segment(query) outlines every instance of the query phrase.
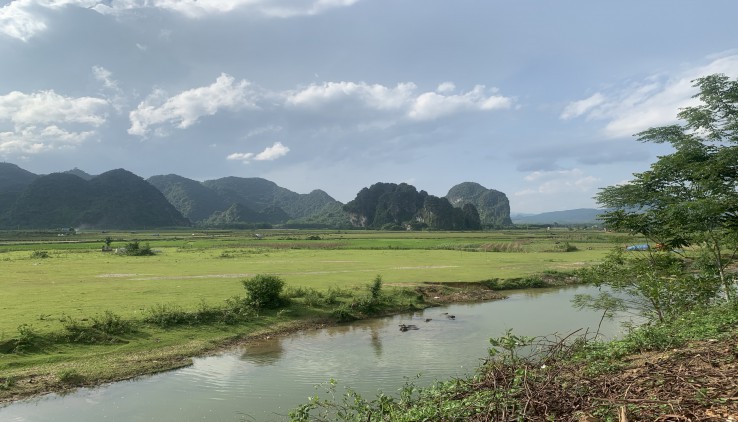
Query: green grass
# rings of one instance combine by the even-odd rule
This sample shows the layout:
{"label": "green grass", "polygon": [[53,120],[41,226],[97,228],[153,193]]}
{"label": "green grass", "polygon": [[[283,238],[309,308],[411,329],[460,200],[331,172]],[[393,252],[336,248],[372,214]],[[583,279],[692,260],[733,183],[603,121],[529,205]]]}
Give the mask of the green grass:
{"label": "green grass", "polygon": [[[58,329],[60,317],[84,318],[109,310],[127,319],[140,319],[147,308],[159,303],[175,303],[185,308],[192,308],[203,302],[217,304],[232,296],[244,293],[239,280],[255,274],[275,274],[284,278],[289,286],[301,286],[324,290],[330,287],[349,288],[364,284],[379,273],[389,285],[426,282],[473,282],[495,278],[502,279],[524,277],[547,270],[569,271],[599,261],[614,244],[600,241],[575,241],[579,251],[567,253],[557,251],[555,242],[565,237],[586,235],[566,231],[557,237],[533,236],[530,232],[442,233],[429,232],[411,233],[362,232],[336,233],[320,233],[322,241],[304,241],[307,234],[299,232],[276,232],[259,241],[249,232],[184,237],[182,233],[147,239],[152,248],[161,252],[151,257],[129,257],[100,252],[101,242],[82,238],[79,243],[44,243],[36,249],[48,251],[48,258],[32,258],[28,244],[0,246],[13,250],[0,254],[0,288],[4,295],[0,308],[0,337],[14,333],[20,324],[31,324],[39,331]],[[505,243],[516,242],[522,245],[524,252],[467,252],[468,245]],[[320,248],[320,244],[344,242],[342,248]],[[113,242],[113,247],[125,245],[131,238]],[[276,243],[295,247],[265,247]],[[460,250],[450,249],[453,244],[462,246]],[[115,240],[124,236],[112,234]]]}
{"label": "green grass", "polygon": [[[384,232],[362,231],[338,232],[268,230],[255,232],[251,231],[167,232],[83,233],[62,237],[53,232],[0,232],[0,346],[11,345],[19,338],[57,338],[72,326],[81,337],[100,334],[83,331],[87,325],[101,321],[131,323],[131,330],[110,336],[106,344],[55,343],[27,353],[0,353],[0,371],[13,379],[14,386],[0,390],[0,396],[33,387],[23,381],[31,374],[42,374],[44,386],[51,389],[64,388],[64,380],[94,383],[185,365],[189,357],[237,338],[317,318],[351,319],[355,310],[346,301],[372,312],[387,312],[417,305],[418,297],[396,295],[388,308],[366,300],[368,284],[380,274],[386,291],[425,282],[472,282],[519,279],[547,271],[569,271],[601,261],[613,246],[624,243],[620,236],[594,231],[545,230],[454,233],[450,232]],[[146,322],[155,310],[176,310],[191,316],[203,309],[221,309],[234,298],[246,295],[241,280],[259,274],[274,274],[284,279],[288,290],[301,292],[287,312],[260,312],[257,318],[245,317],[229,323],[201,322],[162,328]],[[106,236],[113,238],[113,249],[137,240],[157,251],[156,256],[125,256],[101,251]],[[562,252],[559,245],[567,243],[577,246],[576,252]],[[353,298],[342,297],[346,291],[360,295]],[[511,247],[493,248],[488,245],[516,245]]]}

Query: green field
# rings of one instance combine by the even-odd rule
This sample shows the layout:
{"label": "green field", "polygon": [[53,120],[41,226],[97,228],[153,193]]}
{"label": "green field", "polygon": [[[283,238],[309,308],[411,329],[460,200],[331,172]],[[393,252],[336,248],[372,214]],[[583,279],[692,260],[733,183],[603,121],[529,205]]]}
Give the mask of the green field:
{"label": "green field", "polygon": [[[521,277],[547,270],[567,271],[599,261],[622,238],[602,232],[542,230],[538,233],[527,231],[468,233],[400,232],[259,232],[262,238],[256,238],[254,232],[160,233],[156,236],[144,233],[84,233],[79,235],[22,240],[8,236],[0,244],[0,289],[2,296],[0,307],[0,336],[14,334],[19,324],[28,323],[40,330],[57,329],[59,316],[86,317],[108,310],[127,318],[136,318],[148,307],[157,303],[175,303],[191,308],[202,302],[217,303],[244,292],[239,280],[258,274],[277,274],[291,286],[307,286],[319,289],[331,287],[349,288],[366,284],[377,275],[381,275],[386,284],[433,282],[473,282],[487,279]],[[133,239],[148,244],[158,253],[150,257],[130,257],[101,252],[104,236],[113,237],[112,247],[121,247]],[[561,252],[561,245],[566,242],[577,247],[575,252]],[[48,258],[33,258],[33,251],[48,251]],[[496,248],[512,252],[484,252]]]}
{"label": "green field", "polygon": [[[228,298],[245,296],[241,280],[259,274],[279,275],[290,288],[311,288],[323,292],[334,289],[360,293],[379,274],[387,291],[426,282],[476,282],[484,280],[520,278],[548,271],[568,272],[600,261],[614,246],[629,242],[623,235],[588,230],[544,229],[535,231],[455,232],[317,232],[295,231],[130,232],[120,233],[85,232],[62,236],[57,233],[0,233],[0,345],[19,336],[18,326],[25,325],[40,335],[59,333],[70,319],[84,323],[109,311],[123,319],[137,324],[135,333],[114,344],[56,343],[31,353],[0,353],[0,373],[19,380],[45,377],[48,389],[60,389],[58,372],[70,367],[90,384],[187,364],[187,357],[216,347],[220,343],[318,316],[309,308],[292,307],[286,312],[265,312],[258,317],[239,324],[200,324],[163,328],[141,323],[154,306],[172,305],[186,311],[221,306]],[[126,256],[100,250],[109,236],[115,249],[135,240],[156,250],[155,256]],[[14,388],[0,388],[0,400],[13,395]]]}

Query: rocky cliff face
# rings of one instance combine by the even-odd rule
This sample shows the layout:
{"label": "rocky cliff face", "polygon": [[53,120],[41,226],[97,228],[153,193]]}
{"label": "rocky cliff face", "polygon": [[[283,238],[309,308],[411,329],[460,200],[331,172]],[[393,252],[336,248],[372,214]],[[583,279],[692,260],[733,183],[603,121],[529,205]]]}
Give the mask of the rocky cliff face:
{"label": "rocky cliff face", "polygon": [[504,226],[511,226],[512,222],[510,216],[510,207],[508,198],[504,193],[493,189],[489,189],[477,183],[471,182],[465,182],[452,187],[449,191],[446,197],[455,207],[460,207],[466,204],[472,204],[477,208],[482,225],[499,227]]}

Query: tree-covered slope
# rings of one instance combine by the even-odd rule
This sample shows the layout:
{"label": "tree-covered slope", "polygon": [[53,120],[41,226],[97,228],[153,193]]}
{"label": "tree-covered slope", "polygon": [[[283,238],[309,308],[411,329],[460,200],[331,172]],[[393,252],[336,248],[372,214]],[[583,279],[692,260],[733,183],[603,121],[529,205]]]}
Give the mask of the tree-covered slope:
{"label": "tree-covered slope", "polygon": [[208,219],[216,212],[223,211],[229,208],[232,203],[229,203],[214,190],[197,181],[173,174],[168,175],[151,176],[147,181],[161,191],[169,202],[184,216],[193,222],[197,222]]}
{"label": "tree-covered slope", "polygon": [[1,162],[0,165],[0,222],[7,218],[7,214],[18,197],[29,184],[39,177],[35,174],[23,169],[14,164]]}
{"label": "tree-covered slope", "polygon": [[389,183],[377,183],[367,188],[364,188],[357,194],[356,198],[345,205],[344,209],[349,215],[351,221],[354,226],[379,229],[384,228],[426,228],[448,230],[476,230],[481,228],[478,211],[471,203],[464,207],[455,207],[445,198],[439,198],[428,194],[424,191],[418,192],[414,186],[403,183],[399,184]]}
{"label": "tree-covered slope", "polygon": [[37,178],[27,186],[12,204],[2,226],[9,228],[28,228],[43,229],[63,227],[79,227],[121,229],[186,226],[190,224],[166,199],[158,190],[138,176],[123,169],[119,169],[104,173],[87,181],[76,175],[69,173],[55,173]]}
{"label": "tree-covered slope", "polygon": [[478,183],[470,182],[465,182],[452,187],[449,191],[446,197],[454,206],[460,207],[466,204],[471,204],[475,206],[479,213],[481,223],[486,226],[500,227],[513,225],[510,216],[510,207],[508,198],[504,193],[493,189],[488,189]]}

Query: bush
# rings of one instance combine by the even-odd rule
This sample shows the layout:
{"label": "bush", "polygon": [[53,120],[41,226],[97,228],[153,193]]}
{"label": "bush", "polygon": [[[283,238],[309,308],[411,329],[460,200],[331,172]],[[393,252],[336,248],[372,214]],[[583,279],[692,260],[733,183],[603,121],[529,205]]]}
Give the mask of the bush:
{"label": "bush", "polygon": [[144,319],[145,322],[154,324],[161,327],[167,327],[184,323],[189,322],[190,319],[187,314],[179,305],[173,304],[156,304],[147,310],[148,315]]}
{"label": "bush", "polygon": [[50,258],[50,256],[48,252],[43,250],[36,250],[38,251],[33,251],[30,256],[33,259],[41,259]]}
{"label": "bush", "polygon": [[80,385],[84,382],[85,378],[74,369],[65,369],[60,372],[57,376],[60,382],[67,384],[74,385]]}
{"label": "bush", "polygon": [[242,283],[248,294],[248,300],[251,305],[256,308],[275,308],[280,306],[283,302],[281,294],[285,284],[284,280],[277,276],[273,275],[257,275],[248,279],[242,280]]}
{"label": "bush", "polygon": [[129,243],[125,246],[125,254],[129,256],[151,256],[155,255],[154,251],[150,247],[148,243],[142,247],[137,241]]}

